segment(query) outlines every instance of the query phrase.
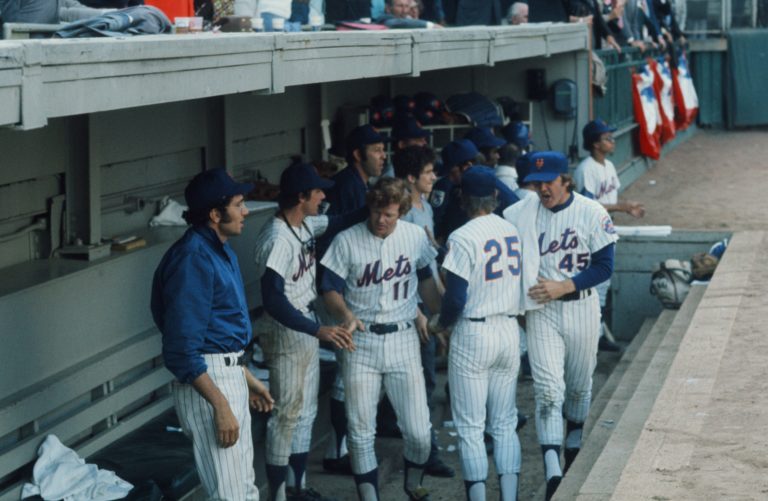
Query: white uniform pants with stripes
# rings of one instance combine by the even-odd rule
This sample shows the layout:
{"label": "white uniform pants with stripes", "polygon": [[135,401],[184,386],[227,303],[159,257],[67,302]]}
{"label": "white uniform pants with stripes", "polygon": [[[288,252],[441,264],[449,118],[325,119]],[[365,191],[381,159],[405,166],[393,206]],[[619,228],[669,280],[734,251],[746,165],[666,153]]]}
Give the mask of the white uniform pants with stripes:
{"label": "white uniform pants with stripes", "polygon": [[563,418],[583,424],[587,417],[591,401],[592,376],[596,365],[597,346],[600,333],[600,311],[598,294],[593,293],[584,299],[571,301],[551,301],[541,309],[526,313],[529,357],[534,383],[536,406],[536,425],[539,443],[543,445],[563,445]]}
{"label": "white uniform pants with stripes", "polygon": [[253,447],[247,383],[242,366],[227,366],[223,357],[228,356],[236,360],[239,354],[202,355],[208,367],[207,373],[214,383],[226,398],[239,424],[240,434],[235,446],[223,449],[217,444],[213,408],[190,384],[174,383],[173,394],[176,411],[183,430],[193,441],[194,454],[197,471],[209,499],[216,500],[238,501],[242,500],[259,501],[259,493],[255,483],[253,463]]}
{"label": "white uniform pants with stripes", "polygon": [[521,450],[517,433],[516,384],[520,361],[519,356],[519,340],[517,319],[502,315],[487,317],[485,322],[473,322],[463,318],[457,323],[451,337],[448,367],[452,414],[459,438],[459,450],[464,481],[485,481],[488,474],[488,462],[483,434],[485,429],[494,439],[494,460],[498,474],[519,473],[521,465]]}
{"label": "white uniform pants with stripes", "polygon": [[311,431],[317,412],[317,404],[319,384],[319,342],[316,337],[288,329],[273,321],[264,323],[269,326],[268,332],[259,334],[267,366],[269,370],[270,391],[275,401],[271,416],[267,424],[266,451],[266,464],[282,466],[287,465],[291,454],[308,452],[311,444]]}
{"label": "white uniform pants with stripes", "polygon": [[376,429],[376,414],[382,385],[395,411],[399,428],[403,433],[405,458],[413,463],[422,464],[428,460],[431,443],[431,427],[421,360],[419,338],[414,327],[387,334],[379,335],[368,331],[355,333],[354,338],[356,350],[352,352],[343,352],[342,367],[346,399],[346,410],[348,421],[348,442],[353,473],[364,474],[377,467],[374,445]]}

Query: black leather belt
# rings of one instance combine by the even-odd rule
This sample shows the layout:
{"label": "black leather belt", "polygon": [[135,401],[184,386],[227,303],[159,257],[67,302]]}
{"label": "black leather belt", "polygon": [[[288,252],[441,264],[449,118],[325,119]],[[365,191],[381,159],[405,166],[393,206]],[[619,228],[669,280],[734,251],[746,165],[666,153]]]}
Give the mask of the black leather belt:
{"label": "black leather belt", "polygon": [[[470,317],[466,318],[471,322],[485,322],[487,317]],[[506,315],[507,318],[516,318],[517,315]]]}
{"label": "black leather belt", "polygon": [[581,291],[575,291],[567,294],[557,299],[560,301],[571,301],[580,300],[590,296],[592,293],[592,288]]}
{"label": "black leather belt", "polygon": [[392,333],[402,330],[408,329],[412,326],[410,322],[403,323],[405,324],[400,323],[382,324],[371,324],[368,326],[368,330],[373,333],[380,335]]}
{"label": "black leather belt", "polygon": [[225,356],[224,361],[226,366],[242,366],[246,365],[246,355],[242,355],[238,357],[232,356]]}

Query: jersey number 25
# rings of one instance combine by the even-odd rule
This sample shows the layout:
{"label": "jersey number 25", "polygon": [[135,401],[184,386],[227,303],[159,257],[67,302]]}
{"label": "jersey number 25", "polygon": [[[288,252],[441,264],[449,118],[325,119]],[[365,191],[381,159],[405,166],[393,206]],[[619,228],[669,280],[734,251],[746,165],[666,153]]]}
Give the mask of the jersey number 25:
{"label": "jersey number 25", "polygon": [[497,270],[497,265],[504,251],[511,262],[507,267],[514,277],[520,274],[521,264],[521,255],[519,249],[519,240],[517,236],[508,236],[503,239],[504,243],[504,248],[498,240],[494,239],[489,240],[485,243],[484,250],[486,254],[490,254],[485,266],[485,281],[491,281],[501,278],[503,273],[503,268]]}

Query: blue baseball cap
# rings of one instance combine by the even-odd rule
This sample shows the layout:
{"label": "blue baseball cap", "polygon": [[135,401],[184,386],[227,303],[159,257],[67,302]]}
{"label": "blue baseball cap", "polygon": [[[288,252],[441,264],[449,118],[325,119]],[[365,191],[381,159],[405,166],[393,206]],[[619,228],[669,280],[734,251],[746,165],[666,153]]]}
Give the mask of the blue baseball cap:
{"label": "blue baseball cap", "polygon": [[490,127],[476,127],[469,131],[465,137],[474,143],[479,148],[498,148],[508,143],[507,141],[494,135]]}
{"label": "blue baseball cap", "polygon": [[295,194],[314,189],[328,189],[335,185],[334,181],[321,177],[314,166],[310,164],[297,162],[285,169],[281,175],[280,182],[280,190],[281,194]]}
{"label": "blue baseball cap", "polygon": [[461,184],[461,190],[463,195],[474,197],[484,197],[491,196],[495,193],[496,187],[496,178],[492,170],[488,168],[480,166],[472,166],[462,173]]}
{"label": "blue baseball cap", "polygon": [[568,173],[568,161],[564,154],[554,151],[544,151],[540,152],[536,152],[530,155],[529,166],[529,174],[524,178],[523,182],[527,183],[532,182],[551,182],[558,178],[560,175]]}
{"label": "blue baseball cap", "polygon": [[593,144],[599,140],[602,134],[616,131],[616,128],[610,126],[602,119],[598,118],[590,122],[585,125],[582,132],[583,138],[583,148],[587,150],[591,150]]}
{"label": "blue baseball cap", "polygon": [[193,210],[200,210],[211,209],[220,206],[226,199],[236,195],[245,195],[253,191],[255,187],[253,183],[237,183],[224,168],[215,168],[197,174],[189,183],[186,187],[184,192],[186,202],[189,208]]}
{"label": "blue baseball cap", "polygon": [[530,135],[528,126],[522,122],[518,121],[516,122],[511,122],[502,128],[501,133],[507,141],[514,144],[523,150],[528,147],[530,143]]}
{"label": "blue baseball cap", "polygon": [[366,124],[354,128],[348,135],[346,139],[346,146],[348,154],[357,149],[361,149],[368,145],[387,142],[387,139],[383,136],[370,124]]}
{"label": "blue baseball cap", "polygon": [[524,182],[525,178],[530,172],[530,154],[525,154],[527,155],[522,155],[516,159],[515,165],[515,169],[517,173],[518,179]]}
{"label": "blue baseball cap", "polygon": [[462,139],[451,142],[442,148],[441,155],[443,163],[438,175],[445,175],[455,166],[464,164],[475,159],[480,154],[474,143],[467,139]]}
{"label": "blue baseball cap", "polygon": [[420,138],[425,138],[430,136],[431,132],[422,128],[416,118],[411,115],[405,115],[401,114],[394,117],[392,128],[392,138],[399,141],[400,140]]}

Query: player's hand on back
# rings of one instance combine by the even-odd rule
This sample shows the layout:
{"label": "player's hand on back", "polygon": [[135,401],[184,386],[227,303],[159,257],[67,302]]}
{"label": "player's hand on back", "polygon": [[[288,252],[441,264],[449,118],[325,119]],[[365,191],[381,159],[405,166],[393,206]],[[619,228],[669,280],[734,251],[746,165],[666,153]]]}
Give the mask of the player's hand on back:
{"label": "player's hand on back", "polygon": [[317,336],[319,340],[331,343],[337,348],[343,350],[354,351],[355,349],[354,343],[352,337],[352,330],[345,325],[341,325],[337,326],[321,326],[317,333]]}
{"label": "player's hand on back", "polygon": [[216,439],[221,448],[227,448],[235,445],[239,437],[239,424],[228,403],[225,401],[218,406],[214,407],[214,423],[216,430]]}
{"label": "player's hand on back", "polygon": [[539,276],[537,285],[530,288],[528,292],[529,297],[537,301],[537,303],[544,304],[557,299],[575,290],[572,280],[560,281],[547,280],[540,277]]}

